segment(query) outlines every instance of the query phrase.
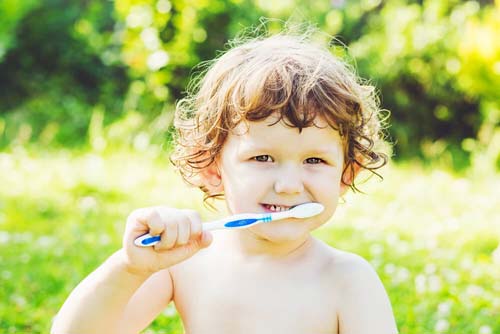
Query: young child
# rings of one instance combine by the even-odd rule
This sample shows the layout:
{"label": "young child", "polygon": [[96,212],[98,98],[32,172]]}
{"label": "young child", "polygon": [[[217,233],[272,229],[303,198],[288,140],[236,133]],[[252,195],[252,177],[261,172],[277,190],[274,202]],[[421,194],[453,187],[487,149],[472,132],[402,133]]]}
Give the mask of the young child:
{"label": "young child", "polygon": [[[379,138],[380,125],[378,105],[372,87],[362,84],[349,68],[325,48],[317,45],[306,35],[279,34],[246,41],[232,48],[210,65],[203,78],[191,88],[191,94],[179,103],[176,112],[176,147],[172,160],[185,180],[201,188],[208,198],[224,198],[229,214],[283,211],[301,203],[318,202],[326,208],[321,214],[307,219],[292,218],[236,230],[203,231],[200,217],[195,211],[168,207],[153,207],[136,210],[128,217],[122,247],[83,281],[71,294],[54,320],[52,334],[139,333],[171,302],[175,303],[187,334],[288,333],[393,334],[397,331],[389,300],[377,275],[368,263],[359,256],[335,249],[312,237],[310,233],[327,222],[334,214],[340,196],[350,188],[356,189],[354,178],[361,169],[373,171],[386,163],[386,156],[374,150]],[[148,232],[161,237],[161,242],[153,247],[134,246],[134,239]]]}

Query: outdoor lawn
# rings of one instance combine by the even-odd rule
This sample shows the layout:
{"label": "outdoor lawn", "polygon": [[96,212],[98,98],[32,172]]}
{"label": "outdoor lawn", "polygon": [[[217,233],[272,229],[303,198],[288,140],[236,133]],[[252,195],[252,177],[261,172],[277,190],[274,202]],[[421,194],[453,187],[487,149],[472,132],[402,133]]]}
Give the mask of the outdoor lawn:
{"label": "outdoor lawn", "polygon": [[[441,168],[421,167],[417,164],[390,165],[383,172],[383,182],[374,177],[361,187],[366,194],[348,194],[330,223],[314,234],[334,247],[360,254],[371,262],[383,281],[390,297],[400,331],[405,334],[437,333],[486,334],[500,333],[500,222],[498,208],[500,193],[500,179],[494,174],[478,176],[472,172],[458,176]],[[74,286],[115,250],[119,248],[126,215],[136,207],[162,204],[200,210],[206,220],[220,215],[203,208],[200,191],[187,187],[172,170],[167,159],[168,153],[158,149],[120,150],[106,152],[61,150],[55,151],[33,151],[20,149],[0,154],[0,275],[2,283],[0,289],[0,333],[47,333],[52,319]],[[182,327],[173,307],[168,307],[146,333],[182,333]]]}

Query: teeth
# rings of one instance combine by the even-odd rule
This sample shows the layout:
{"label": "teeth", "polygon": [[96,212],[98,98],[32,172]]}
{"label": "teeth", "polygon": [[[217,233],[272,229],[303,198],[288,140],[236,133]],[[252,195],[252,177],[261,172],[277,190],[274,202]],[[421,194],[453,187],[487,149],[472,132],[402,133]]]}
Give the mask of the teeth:
{"label": "teeth", "polygon": [[269,205],[269,208],[271,211],[278,212],[286,211],[290,208],[281,206],[273,205]]}

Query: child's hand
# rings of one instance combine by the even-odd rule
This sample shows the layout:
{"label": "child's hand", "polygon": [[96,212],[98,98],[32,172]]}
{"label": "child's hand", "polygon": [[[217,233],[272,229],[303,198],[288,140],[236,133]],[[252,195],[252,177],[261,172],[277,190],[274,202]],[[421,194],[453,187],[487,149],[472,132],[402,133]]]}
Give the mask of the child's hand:
{"label": "child's hand", "polygon": [[[126,264],[129,270],[136,273],[145,274],[150,274],[169,267],[178,263],[192,256],[199,250],[208,246],[212,240],[211,234],[207,231],[203,232],[201,220],[197,212],[192,210],[183,210],[165,207],[150,207],[136,210],[129,215],[123,240],[123,246],[126,256]],[[152,247],[140,247],[135,245],[133,240],[146,233],[153,235],[161,235],[161,241]]]}

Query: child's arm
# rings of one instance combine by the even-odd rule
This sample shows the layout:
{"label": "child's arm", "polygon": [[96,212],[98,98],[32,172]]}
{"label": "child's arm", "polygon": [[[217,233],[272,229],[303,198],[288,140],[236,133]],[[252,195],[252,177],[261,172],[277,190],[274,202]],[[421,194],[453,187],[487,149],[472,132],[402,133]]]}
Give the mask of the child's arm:
{"label": "child's arm", "polygon": [[340,294],[341,305],[339,315],[339,334],[394,334],[398,333],[390,302],[384,287],[377,274],[368,262],[362,258],[351,254],[352,257],[342,266],[342,282],[339,290]]}
{"label": "child's arm", "polygon": [[[157,207],[138,210],[129,216],[123,242],[123,248],[114,254],[77,286],[66,301],[54,321],[51,333],[55,334],[70,333],[133,333],[142,330],[172,299],[172,285],[168,268],[188,258],[204,247],[209,246],[211,239],[210,234],[202,231],[200,218],[194,211]],[[153,247],[138,247],[133,244],[136,237],[148,232],[154,235],[161,234],[161,242]],[[141,304],[145,299],[149,300],[147,304]]]}
{"label": "child's arm", "polygon": [[173,287],[169,269],[164,269],[151,276],[137,291],[132,297],[127,306],[123,314],[123,318],[127,319],[127,323],[121,321],[118,333],[123,334],[127,334],[138,333],[148,326],[167,306],[172,299],[173,295],[172,291]]}

